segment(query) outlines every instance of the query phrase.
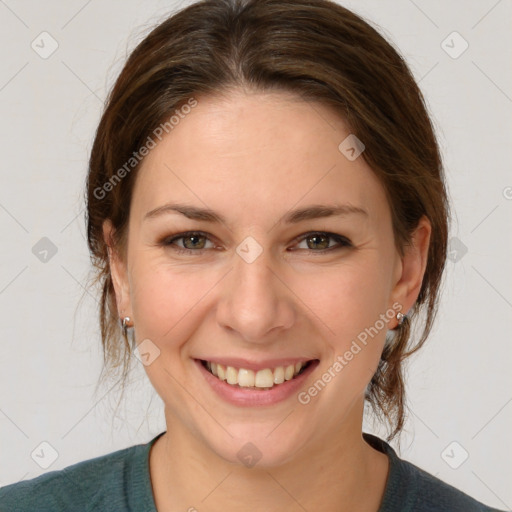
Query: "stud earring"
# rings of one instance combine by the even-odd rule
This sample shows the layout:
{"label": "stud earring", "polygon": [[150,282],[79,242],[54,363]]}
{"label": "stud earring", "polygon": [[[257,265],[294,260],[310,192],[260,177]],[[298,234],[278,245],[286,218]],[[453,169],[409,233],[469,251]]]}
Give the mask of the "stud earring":
{"label": "stud earring", "polygon": [[401,325],[406,317],[402,312],[398,312],[396,316],[397,321],[399,326]]}
{"label": "stud earring", "polygon": [[132,320],[128,315],[121,320],[121,325],[123,332],[124,335],[127,336],[127,329],[132,327],[135,325],[134,324]]}

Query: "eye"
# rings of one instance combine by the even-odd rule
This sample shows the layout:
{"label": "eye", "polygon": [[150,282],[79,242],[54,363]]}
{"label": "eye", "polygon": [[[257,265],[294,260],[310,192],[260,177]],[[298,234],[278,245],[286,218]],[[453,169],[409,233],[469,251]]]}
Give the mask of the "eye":
{"label": "eye", "polygon": [[[309,249],[317,253],[322,253],[346,247],[351,247],[352,243],[346,237],[334,233],[324,232],[314,232],[303,235],[297,239],[301,243],[306,242],[306,250]],[[337,241],[337,245],[331,246],[330,243],[331,240]]]}
{"label": "eye", "polygon": [[[175,252],[183,254],[192,254],[201,255],[205,250],[216,248],[207,233],[199,231],[191,231],[178,234],[168,238],[163,239],[160,243],[162,246],[171,248]],[[353,246],[349,239],[341,235],[327,232],[310,232],[296,238],[294,242],[306,243],[306,248],[299,247],[299,249],[321,254],[346,247],[351,247]],[[336,243],[333,247],[330,243],[333,239]],[[210,247],[206,247],[207,242],[211,243]],[[298,250],[294,248],[291,251]]]}
{"label": "eye", "polygon": [[[190,253],[194,252],[200,254],[205,248],[206,242],[209,241],[213,246],[213,244],[209,239],[206,233],[198,231],[191,232],[182,233],[162,241],[162,245],[167,246],[171,246],[172,249],[179,253]],[[181,241],[181,246],[178,242]]]}

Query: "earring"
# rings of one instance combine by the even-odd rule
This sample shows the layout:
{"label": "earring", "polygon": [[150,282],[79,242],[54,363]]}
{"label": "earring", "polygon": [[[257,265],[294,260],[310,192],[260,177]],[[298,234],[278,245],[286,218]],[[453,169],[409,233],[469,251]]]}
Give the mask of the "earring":
{"label": "earring", "polygon": [[121,320],[121,325],[123,332],[124,335],[127,336],[127,329],[132,327],[135,325],[134,324],[132,320],[128,315]]}
{"label": "earring", "polygon": [[402,312],[398,312],[396,316],[397,322],[399,327],[403,322],[406,317]]}

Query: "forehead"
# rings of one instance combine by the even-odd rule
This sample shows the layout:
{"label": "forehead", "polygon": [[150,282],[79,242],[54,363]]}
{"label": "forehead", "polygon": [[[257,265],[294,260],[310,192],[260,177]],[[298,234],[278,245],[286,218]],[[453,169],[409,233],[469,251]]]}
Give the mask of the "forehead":
{"label": "forehead", "polygon": [[366,206],[370,210],[376,208],[385,196],[378,179],[362,157],[350,161],[339,149],[339,145],[350,135],[350,131],[342,119],[331,109],[319,103],[302,100],[299,96],[284,92],[262,93],[248,93],[237,91],[225,96],[198,96],[197,103],[145,158],[138,175],[133,198],[133,213],[141,218],[149,210],[172,200],[180,200],[227,213],[232,212],[241,220],[274,217],[295,205],[332,202]]}

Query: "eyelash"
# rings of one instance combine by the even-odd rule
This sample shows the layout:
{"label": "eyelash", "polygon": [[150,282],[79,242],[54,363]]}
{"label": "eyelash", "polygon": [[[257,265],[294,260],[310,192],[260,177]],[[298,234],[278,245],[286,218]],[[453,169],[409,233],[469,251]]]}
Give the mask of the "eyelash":
{"label": "eyelash", "polygon": [[[294,240],[294,242],[299,243],[312,236],[319,235],[335,240],[340,245],[320,250],[304,249],[314,253],[319,254],[323,254],[344,248],[353,247],[353,245],[350,240],[343,236],[334,233],[318,231],[314,231],[301,235]],[[189,232],[180,233],[171,237],[166,238],[161,241],[160,245],[171,248],[174,251],[180,254],[189,254],[193,253],[200,256],[203,252],[212,249],[202,249],[196,250],[194,249],[180,248],[173,243],[178,240],[192,236],[203,236],[210,240],[207,233],[200,231],[187,231]]]}

